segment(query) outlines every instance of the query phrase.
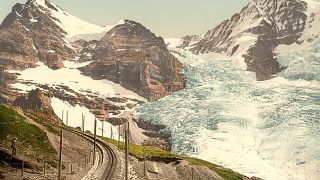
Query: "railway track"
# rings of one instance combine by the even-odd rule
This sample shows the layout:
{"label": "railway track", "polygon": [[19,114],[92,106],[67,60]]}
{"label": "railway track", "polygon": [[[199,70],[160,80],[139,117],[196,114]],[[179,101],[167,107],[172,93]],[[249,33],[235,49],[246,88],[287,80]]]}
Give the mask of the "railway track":
{"label": "railway track", "polygon": [[[83,177],[82,180],[108,180],[113,179],[115,173],[117,162],[117,158],[115,153],[113,149],[105,142],[98,138],[96,138],[96,149],[98,152],[99,156],[96,156],[95,165],[94,163],[93,167],[86,176]],[[46,124],[69,132],[83,137],[88,140],[91,144],[94,144],[94,136],[63,126],[56,125],[48,123],[44,123]]]}
{"label": "railway track", "polygon": [[[83,180],[88,179],[94,179],[109,180],[113,178],[115,172],[117,160],[116,155],[112,148],[105,142],[97,138],[96,141],[96,147],[100,155],[95,157],[98,158],[98,161],[96,160],[94,165],[90,172],[84,177],[82,178]],[[64,128],[64,130],[84,137],[93,144],[94,142],[94,137],[91,135],[86,134],[82,134],[82,132],[77,131],[66,128]]]}

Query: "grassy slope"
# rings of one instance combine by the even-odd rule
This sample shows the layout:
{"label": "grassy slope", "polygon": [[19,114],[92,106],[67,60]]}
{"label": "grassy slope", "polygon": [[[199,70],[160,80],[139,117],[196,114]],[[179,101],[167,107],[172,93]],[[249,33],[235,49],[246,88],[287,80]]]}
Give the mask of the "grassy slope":
{"label": "grassy slope", "polygon": [[39,124],[40,124],[46,127],[48,131],[59,136],[60,136],[59,133],[60,135],[59,131],[52,127],[48,122],[50,122],[51,118],[49,115],[44,114],[40,112],[32,111],[28,111],[30,112],[25,112],[25,115],[30,118],[32,119]]}
{"label": "grassy slope", "polygon": [[[140,159],[142,159],[147,156],[153,156],[167,158],[177,158],[182,159],[188,162],[192,165],[195,165],[206,166],[212,170],[216,172],[222,177],[227,180],[242,180],[244,176],[240,174],[233,171],[211,163],[200,159],[192,158],[179,155],[156,147],[146,146],[141,146],[133,144],[130,144],[130,146],[129,151],[130,155],[134,156]],[[100,137],[104,140],[113,144],[118,147],[118,141],[112,140],[108,138],[104,138]],[[123,149],[124,143],[120,142],[119,144],[121,149]]]}
{"label": "grassy slope", "polygon": [[27,123],[25,118],[20,115],[15,111],[6,107],[7,106],[0,105],[0,146],[6,149],[10,149],[11,143],[13,138],[16,137],[17,139],[17,155],[23,155],[40,162],[45,158],[47,162],[51,163],[55,161],[57,153],[48,139],[46,133],[35,125]]}

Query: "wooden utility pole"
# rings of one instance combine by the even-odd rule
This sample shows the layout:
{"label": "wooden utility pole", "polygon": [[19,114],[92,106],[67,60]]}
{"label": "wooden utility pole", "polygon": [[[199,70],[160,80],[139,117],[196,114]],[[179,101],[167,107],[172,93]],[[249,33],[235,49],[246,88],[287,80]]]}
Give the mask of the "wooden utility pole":
{"label": "wooden utility pole", "polygon": [[82,115],[82,134],[84,134],[84,128],[85,118],[83,114]]}
{"label": "wooden utility pole", "polygon": [[125,180],[128,180],[128,130],[125,130]]}
{"label": "wooden utility pole", "polygon": [[67,109],[66,120],[66,126],[68,126],[68,111]]}
{"label": "wooden utility pole", "polygon": [[118,137],[118,150],[120,150],[120,131],[121,133],[120,129],[120,125],[119,124]]}
{"label": "wooden utility pole", "polygon": [[63,132],[61,129],[60,138],[60,143],[59,158],[58,173],[58,180],[61,180],[61,174],[62,160],[62,149],[63,145],[62,147],[63,141]]}
{"label": "wooden utility pole", "polygon": [[[144,165],[143,170],[145,172],[143,172],[145,179],[146,177],[146,161],[145,163],[146,159],[146,155],[144,149],[143,150],[143,167]],[[142,136],[141,134],[140,138],[142,146],[143,146],[142,141]]]}
{"label": "wooden utility pole", "polygon": [[146,177],[146,169],[145,156],[143,160],[144,160],[144,177]]}
{"label": "wooden utility pole", "polygon": [[194,170],[192,166],[191,173],[191,180],[194,180]]}
{"label": "wooden utility pole", "polygon": [[93,166],[95,163],[96,149],[96,128],[97,122],[95,118],[94,123],[94,143],[93,158]]}
{"label": "wooden utility pole", "polygon": [[85,154],[85,168],[87,164],[87,154]]}
{"label": "wooden utility pole", "polygon": [[62,120],[64,123],[64,110],[62,110]]}
{"label": "wooden utility pole", "polygon": [[24,168],[24,161],[22,161],[21,168],[21,175],[23,178]]}
{"label": "wooden utility pole", "polygon": [[[131,133],[130,132],[130,125],[128,121],[127,125],[128,135],[128,146],[130,142]],[[129,149],[129,146],[128,147]]]}
{"label": "wooden utility pole", "polygon": [[102,121],[102,136],[103,138],[104,128],[104,121]]}
{"label": "wooden utility pole", "polygon": [[44,169],[43,173],[45,176],[46,172],[46,163],[44,161],[43,165]]}
{"label": "wooden utility pole", "polygon": [[112,125],[111,127],[110,131],[111,129],[110,134],[110,139],[112,139]]}

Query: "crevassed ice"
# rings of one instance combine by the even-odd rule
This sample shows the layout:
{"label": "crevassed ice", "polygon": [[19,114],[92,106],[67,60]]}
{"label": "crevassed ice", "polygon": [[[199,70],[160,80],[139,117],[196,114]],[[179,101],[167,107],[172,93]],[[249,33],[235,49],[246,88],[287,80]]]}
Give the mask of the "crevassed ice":
{"label": "crevassed ice", "polygon": [[231,60],[203,60],[196,56],[178,49],[171,49],[175,54],[185,65],[185,74],[187,78],[187,88],[161,100],[143,105],[138,110],[140,116],[146,120],[167,125],[166,131],[172,133],[173,150],[178,153],[198,157],[224,166],[249,176],[255,176],[267,179],[318,179],[320,175],[320,101],[320,80],[319,44],[315,44],[311,47],[298,52],[278,55],[281,63],[286,63],[289,67],[275,78],[269,81],[257,82],[252,74],[234,67]]}

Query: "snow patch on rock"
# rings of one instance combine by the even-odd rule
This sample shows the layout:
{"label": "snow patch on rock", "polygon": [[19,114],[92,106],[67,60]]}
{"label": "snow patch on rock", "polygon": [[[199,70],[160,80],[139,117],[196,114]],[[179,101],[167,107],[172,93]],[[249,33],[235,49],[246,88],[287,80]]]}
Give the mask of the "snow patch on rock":
{"label": "snow patch on rock", "polygon": [[[56,115],[62,120],[64,124],[69,123],[67,125],[74,128],[78,127],[82,127],[82,116],[83,114],[85,118],[84,129],[86,131],[90,131],[92,134],[94,131],[94,125],[95,115],[90,112],[90,110],[83,106],[78,106],[80,105],[73,106],[67,102],[61,100],[55,97],[54,96],[51,100],[51,105]],[[103,135],[106,137],[111,138],[111,129],[112,127],[112,131],[113,137],[118,137],[119,133],[118,132],[118,128],[114,126],[107,122],[103,122],[99,120],[97,120],[97,134],[98,136],[102,136],[102,123],[104,123]],[[68,115],[68,122],[67,121],[67,113]]]}

